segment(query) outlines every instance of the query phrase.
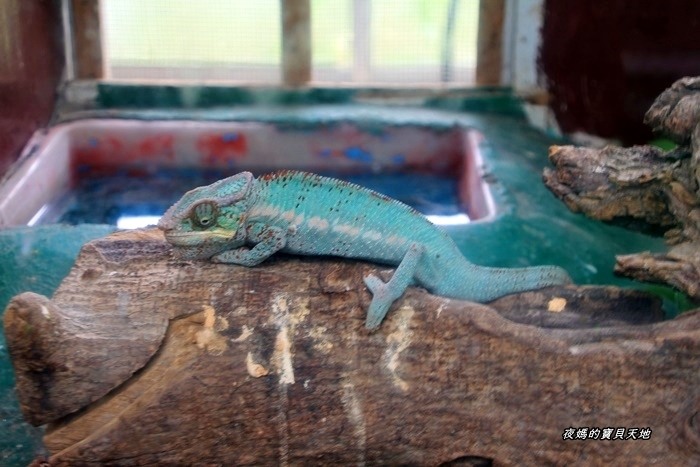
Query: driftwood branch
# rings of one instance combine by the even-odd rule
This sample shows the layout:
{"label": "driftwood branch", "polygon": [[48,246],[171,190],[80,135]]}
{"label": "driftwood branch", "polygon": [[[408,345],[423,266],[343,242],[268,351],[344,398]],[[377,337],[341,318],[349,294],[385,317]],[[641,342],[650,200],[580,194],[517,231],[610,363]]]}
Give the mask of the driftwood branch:
{"label": "driftwood branch", "polygon": [[[26,293],[13,299],[5,314],[5,331],[17,378],[17,388],[25,417],[34,424],[48,424],[45,440],[52,465],[235,464],[271,465],[331,464],[482,465],[548,464],[605,463],[621,458],[630,464],[694,465],[700,463],[700,312],[663,322],[659,302],[638,292],[598,287],[562,287],[509,296],[487,305],[444,299],[413,288],[394,307],[378,332],[368,333],[362,324],[370,298],[361,277],[377,268],[364,263],[326,259],[279,257],[254,268],[175,260],[158,230],[119,233],[88,244],[52,300]],[[565,429],[580,428],[651,428],[649,440],[566,440]]]}
{"label": "driftwood branch", "polygon": [[680,144],[669,153],[650,146],[638,146],[630,148],[608,147],[601,150],[568,146],[553,146],[550,150],[550,159],[556,168],[545,170],[544,179],[547,186],[575,212],[581,212],[593,218],[624,225],[630,228],[664,235],[672,247],[667,254],[644,253],[617,257],[616,273],[641,280],[669,284],[685,292],[694,299],[700,300],[700,196],[700,78],[683,78],[661,95],[647,113],[645,122]]}

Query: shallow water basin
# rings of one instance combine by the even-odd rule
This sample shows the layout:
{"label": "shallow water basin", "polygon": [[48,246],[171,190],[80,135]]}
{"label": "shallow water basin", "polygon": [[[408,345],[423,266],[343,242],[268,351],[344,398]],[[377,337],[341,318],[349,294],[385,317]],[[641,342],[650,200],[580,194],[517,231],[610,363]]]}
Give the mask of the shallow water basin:
{"label": "shallow water basin", "polygon": [[281,169],[296,169],[334,176],[365,186],[405,202],[427,215],[436,223],[457,224],[486,218],[494,214],[494,203],[488,188],[481,178],[481,158],[478,152],[479,132],[465,128],[435,129],[413,124],[367,128],[346,121],[299,128],[258,122],[152,121],[114,119],[88,119],[62,124],[36,133],[27,146],[20,160],[0,187],[0,226],[51,224],[110,223],[126,228],[151,224],[187,190],[245,170],[258,174]]}

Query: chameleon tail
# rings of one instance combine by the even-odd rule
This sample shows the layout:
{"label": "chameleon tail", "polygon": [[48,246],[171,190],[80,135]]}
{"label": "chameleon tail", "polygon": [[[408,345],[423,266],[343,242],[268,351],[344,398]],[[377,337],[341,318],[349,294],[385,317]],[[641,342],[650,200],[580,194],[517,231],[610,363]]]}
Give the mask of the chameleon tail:
{"label": "chameleon tail", "polygon": [[551,286],[571,284],[572,280],[565,270],[556,266],[535,266],[537,267],[517,268],[483,268],[485,277],[489,279],[489,287],[482,291],[484,297],[479,301],[490,301],[505,295],[520,292],[538,289]]}
{"label": "chameleon tail", "polygon": [[461,282],[448,285],[449,290],[438,291],[438,293],[456,298],[480,302],[487,302],[509,294],[538,289],[556,285],[564,285],[572,283],[568,273],[562,268],[555,266],[542,266],[522,268],[496,268],[476,266],[470,263],[467,267],[469,272],[459,279],[456,275],[455,280]]}

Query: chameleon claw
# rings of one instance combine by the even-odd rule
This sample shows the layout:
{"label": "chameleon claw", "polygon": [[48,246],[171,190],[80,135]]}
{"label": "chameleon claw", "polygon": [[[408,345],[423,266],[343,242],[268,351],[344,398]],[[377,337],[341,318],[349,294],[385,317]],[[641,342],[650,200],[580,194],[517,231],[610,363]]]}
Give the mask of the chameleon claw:
{"label": "chameleon claw", "polygon": [[390,307],[396,298],[392,292],[391,282],[385,283],[375,275],[371,274],[364,278],[364,282],[373,295],[372,300],[368,309],[365,325],[368,330],[373,330],[378,328],[386,316]]}
{"label": "chameleon claw", "polygon": [[384,319],[388,312],[389,308],[393,302],[393,298],[389,295],[389,285],[375,275],[371,274],[364,278],[365,284],[373,295],[367,314],[365,325],[367,329],[373,330],[378,328]]}

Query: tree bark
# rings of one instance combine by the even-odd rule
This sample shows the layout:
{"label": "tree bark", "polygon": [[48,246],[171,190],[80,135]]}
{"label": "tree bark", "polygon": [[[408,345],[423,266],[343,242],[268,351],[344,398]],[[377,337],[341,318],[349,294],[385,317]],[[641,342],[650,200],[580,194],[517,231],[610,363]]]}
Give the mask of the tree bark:
{"label": "tree bark", "polygon": [[[14,297],[5,314],[5,330],[23,412],[33,424],[48,424],[45,439],[51,465],[129,465],[162,464],[287,465],[332,464],[486,465],[608,463],[623,457],[629,464],[695,465],[700,462],[700,311],[662,322],[659,301],[637,292],[601,287],[558,287],[505,297],[487,305],[444,299],[413,287],[398,301],[377,333],[364,330],[364,317],[371,297],[361,280],[368,272],[388,272],[366,263],[326,258],[276,257],[255,268],[175,260],[158,230],[118,233],[86,245],[72,271],[51,300],[31,293]],[[635,429],[650,428],[649,440],[564,440],[566,429],[594,428],[623,428],[626,437]]]}
{"label": "tree bark", "polygon": [[686,145],[690,142],[692,134],[700,120],[700,77],[686,77],[677,81],[660,95],[645,115],[644,123],[650,126],[657,133],[665,135],[681,145]]}

